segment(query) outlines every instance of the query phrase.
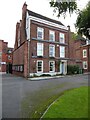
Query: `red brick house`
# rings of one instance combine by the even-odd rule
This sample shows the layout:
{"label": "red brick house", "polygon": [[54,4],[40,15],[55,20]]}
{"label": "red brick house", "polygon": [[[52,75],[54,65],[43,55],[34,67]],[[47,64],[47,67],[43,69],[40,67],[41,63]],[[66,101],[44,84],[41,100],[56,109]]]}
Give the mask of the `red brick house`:
{"label": "red brick house", "polygon": [[[10,67],[12,63],[12,54],[13,48],[9,48],[8,46],[8,42],[4,42],[3,40],[0,40],[0,73],[3,73],[10,72],[11,74],[12,70],[10,70]],[[8,66],[8,67],[7,68],[7,66]]]}
{"label": "red brick house", "polygon": [[90,72],[90,45],[89,41],[88,43],[86,39],[78,35],[75,41],[72,37],[74,33],[70,32],[69,33],[69,42],[68,46],[69,46],[68,52],[70,53],[68,53],[69,57],[68,55],[69,59],[68,64],[71,65],[79,65],[80,68],[83,69],[84,74],[86,72]]}
{"label": "red brick house", "polygon": [[38,75],[39,76],[43,74],[48,74],[52,75],[61,74],[65,74],[67,73],[67,69],[68,51],[68,29],[59,21],[54,20],[36,13],[31,11],[27,9],[27,6],[25,2],[22,9],[22,20],[16,24],[16,35],[14,48],[13,55],[13,74],[22,75],[20,76],[29,77],[34,75]]}
{"label": "red brick house", "polygon": [[86,45],[81,46],[82,56],[82,63],[84,72],[90,72],[90,44],[86,44]]}

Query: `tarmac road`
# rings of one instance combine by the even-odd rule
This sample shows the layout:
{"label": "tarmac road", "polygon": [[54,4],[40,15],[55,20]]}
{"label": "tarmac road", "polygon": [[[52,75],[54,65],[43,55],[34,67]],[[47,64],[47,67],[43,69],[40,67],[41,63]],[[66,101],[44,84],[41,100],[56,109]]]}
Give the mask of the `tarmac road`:
{"label": "tarmac road", "polygon": [[74,88],[82,86],[88,86],[88,80],[90,75],[85,75],[67,76],[58,78],[43,80],[35,80],[31,81],[24,79],[26,78],[18,77],[13,75],[7,74],[6,74],[2,76],[2,117],[5,118],[32,118],[34,114],[43,114],[41,113],[37,113],[37,108],[39,108],[52,98],[52,97],[60,94],[65,90]]}

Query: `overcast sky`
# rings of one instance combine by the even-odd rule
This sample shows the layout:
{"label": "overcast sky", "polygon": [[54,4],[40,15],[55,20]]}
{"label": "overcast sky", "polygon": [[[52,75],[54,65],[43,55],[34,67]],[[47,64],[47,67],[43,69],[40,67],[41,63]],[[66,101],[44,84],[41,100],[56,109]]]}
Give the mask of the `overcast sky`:
{"label": "overcast sky", "polygon": [[[74,25],[77,17],[75,13],[70,17],[70,15],[69,15],[64,19],[63,17],[57,18],[56,15],[53,15],[53,10],[54,9],[50,8],[49,1],[51,0],[0,0],[0,39],[6,41],[4,42],[8,42],[8,46],[10,47],[14,47],[15,39],[15,33],[16,23],[21,19],[22,11],[22,7],[24,2],[26,1],[27,5],[28,5],[28,9],[38,13],[56,20],[60,21],[66,26],[70,25],[72,31],[75,31],[75,29]],[[89,0],[77,0],[78,4],[80,9],[83,9],[86,5]]]}

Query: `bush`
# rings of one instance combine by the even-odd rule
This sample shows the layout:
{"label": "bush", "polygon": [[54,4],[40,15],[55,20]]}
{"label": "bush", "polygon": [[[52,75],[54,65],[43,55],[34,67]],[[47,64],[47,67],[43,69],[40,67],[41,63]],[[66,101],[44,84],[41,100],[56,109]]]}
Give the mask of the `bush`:
{"label": "bush", "polygon": [[67,74],[79,74],[80,69],[78,65],[68,65],[67,68]]}
{"label": "bush", "polygon": [[44,77],[45,76],[52,76],[49,74],[43,74],[39,76],[43,77],[42,76]]}

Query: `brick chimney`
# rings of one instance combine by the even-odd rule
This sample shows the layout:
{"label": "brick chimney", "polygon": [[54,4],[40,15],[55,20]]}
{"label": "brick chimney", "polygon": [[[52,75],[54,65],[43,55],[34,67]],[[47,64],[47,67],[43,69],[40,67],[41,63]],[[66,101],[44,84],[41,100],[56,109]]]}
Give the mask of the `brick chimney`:
{"label": "brick chimney", "polygon": [[25,16],[27,8],[27,6],[26,1],[23,5],[22,10],[22,17]]}
{"label": "brick chimney", "polygon": [[68,31],[71,31],[69,24],[67,27],[68,27]]}

